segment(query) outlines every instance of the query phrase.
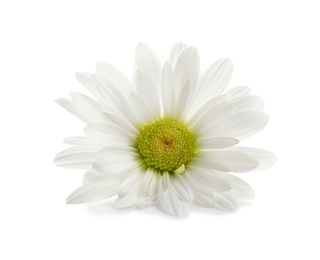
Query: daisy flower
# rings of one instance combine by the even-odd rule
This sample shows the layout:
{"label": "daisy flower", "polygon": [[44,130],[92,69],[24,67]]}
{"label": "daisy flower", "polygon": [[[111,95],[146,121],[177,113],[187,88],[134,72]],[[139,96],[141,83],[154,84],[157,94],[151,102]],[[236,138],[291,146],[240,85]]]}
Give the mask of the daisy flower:
{"label": "daisy flower", "polygon": [[70,94],[71,99],[57,99],[58,103],[85,123],[85,135],[64,139],[71,147],[59,153],[54,161],[57,166],[88,170],[83,177],[83,185],[70,194],[66,202],[73,204],[94,202],[116,196],[115,204],[116,208],[141,207],[156,205],[167,214],[181,216],[189,212],[190,204],[222,210],[235,210],[240,202],[251,201],[254,196],[252,189],[247,183],[230,173],[248,172],[257,168],[265,168],[272,165],[275,161],[274,155],[266,150],[238,146],[239,142],[255,134],[264,128],[268,121],[268,115],[263,112],[263,100],[257,96],[249,94],[251,90],[245,86],[236,87],[225,92],[232,73],[232,63],[230,59],[220,59],[207,68],[202,74],[199,69],[199,54],[194,46],[189,47],[182,43],[177,43],[172,48],[166,62],[162,65],[156,54],[146,44],[139,44],[136,49],[135,58],[134,75],[132,83],[115,67],[105,62],[97,62],[95,74],[77,73],[76,77],[95,98],[74,92]]}

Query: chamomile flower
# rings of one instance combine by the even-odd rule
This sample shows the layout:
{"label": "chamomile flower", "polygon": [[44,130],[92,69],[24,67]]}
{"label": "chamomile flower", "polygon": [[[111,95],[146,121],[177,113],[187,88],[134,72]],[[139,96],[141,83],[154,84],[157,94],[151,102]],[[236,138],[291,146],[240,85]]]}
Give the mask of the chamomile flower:
{"label": "chamomile flower", "polygon": [[134,75],[132,83],[115,67],[105,62],[97,62],[95,74],[80,73],[75,76],[91,93],[94,98],[78,93],[70,93],[71,99],[57,99],[58,103],[85,123],[85,136],[67,138],[65,142],[73,146],[57,154],[55,162],[58,166],[88,170],[84,175],[83,184],[68,197],[67,203],[89,203],[116,196],[115,207],[122,208],[158,205],[167,214],[181,216],[188,212],[190,204],[224,210],[235,210],[240,202],[251,201],[254,196],[252,189],[247,183],[230,173],[238,173],[250,171],[260,167],[270,167],[275,161],[274,155],[266,150],[239,146],[239,142],[257,133],[265,127],[269,118],[263,111],[263,100],[257,96],[251,95],[249,87],[241,86],[225,91],[232,73],[232,62],[228,59],[220,59],[207,68],[204,72],[200,74],[198,53],[195,47],[189,47],[179,42],[171,50],[167,61],[163,65],[152,50],[146,44],[139,44],[136,49]]}

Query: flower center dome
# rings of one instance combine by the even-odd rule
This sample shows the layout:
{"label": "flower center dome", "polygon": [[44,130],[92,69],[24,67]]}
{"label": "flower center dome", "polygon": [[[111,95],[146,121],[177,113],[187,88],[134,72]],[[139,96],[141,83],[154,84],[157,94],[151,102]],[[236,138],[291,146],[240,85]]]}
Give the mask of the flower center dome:
{"label": "flower center dome", "polygon": [[187,127],[181,123],[172,120],[162,119],[153,123],[143,127],[137,139],[137,145],[142,159],[148,167],[152,167],[160,171],[172,171],[177,169],[188,162],[192,157],[194,153],[194,137]]}

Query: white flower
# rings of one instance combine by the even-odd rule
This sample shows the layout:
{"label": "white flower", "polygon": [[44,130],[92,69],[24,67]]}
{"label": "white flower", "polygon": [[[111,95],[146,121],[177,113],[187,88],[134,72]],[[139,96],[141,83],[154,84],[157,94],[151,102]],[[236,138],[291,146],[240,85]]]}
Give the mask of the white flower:
{"label": "white flower", "polygon": [[167,61],[162,65],[155,53],[145,44],[139,44],[136,50],[133,84],[129,82],[121,72],[106,62],[97,62],[97,74],[76,74],[77,78],[91,93],[96,99],[77,93],[70,93],[71,99],[57,99],[58,103],[85,123],[85,137],[71,137],[64,141],[73,147],[63,151],[56,156],[55,163],[61,167],[88,169],[83,179],[83,185],[74,191],[67,199],[67,203],[88,203],[116,196],[115,206],[119,208],[138,206],[148,206],[159,204],[161,209],[167,214],[181,216],[187,212],[191,203],[203,207],[210,207],[223,210],[235,210],[239,202],[244,202],[253,199],[254,195],[250,185],[228,172],[246,172],[261,167],[268,167],[275,162],[274,154],[261,149],[236,146],[240,141],[255,134],[265,127],[269,118],[263,111],[263,100],[257,96],[251,95],[249,87],[241,86],[224,92],[232,73],[232,62],[228,59],[218,60],[202,73],[199,72],[199,58],[197,50],[180,43],[173,46]]}

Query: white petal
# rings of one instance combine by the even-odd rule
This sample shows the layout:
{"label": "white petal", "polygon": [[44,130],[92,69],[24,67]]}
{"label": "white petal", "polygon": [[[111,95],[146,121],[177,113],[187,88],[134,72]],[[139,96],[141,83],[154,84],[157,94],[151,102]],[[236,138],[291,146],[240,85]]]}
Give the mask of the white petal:
{"label": "white petal", "polygon": [[136,191],[141,194],[141,186],[143,178],[145,175],[145,171],[144,171],[139,167],[138,166],[135,170],[130,173],[122,180],[119,188],[118,197],[121,198],[126,196],[134,191]]}
{"label": "white petal", "polygon": [[232,187],[230,191],[227,192],[234,197],[239,201],[243,202],[247,202],[253,200],[254,198],[254,193],[252,189],[249,184],[246,183],[246,182],[239,178],[233,175],[226,173],[216,173],[220,175],[220,177],[225,179],[231,186]]}
{"label": "white petal", "polygon": [[159,173],[155,172],[154,171],[149,169],[145,174],[144,178],[141,185],[142,193],[145,196],[143,197],[151,198],[155,197],[157,195],[158,191],[159,182],[160,178]]}
{"label": "white petal", "polygon": [[105,102],[113,103],[113,105],[116,109],[117,114],[127,121],[130,124],[134,127],[137,127],[138,123],[129,105],[128,100],[128,96],[124,95],[113,83],[106,78],[99,74],[93,74],[92,77],[100,86],[99,87],[101,91],[105,92],[104,96],[105,95],[107,95],[108,99],[108,101],[106,98]]}
{"label": "white petal", "polygon": [[115,107],[112,104],[109,93],[108,86],[106,86],[106,84],[101,81],[102,76],[96,77],[96,76],[85,73],[76,73],[76,77],[78,81],[84,85],[92,95],[105,105]]}
{"label": "white petal", "polygon": [[134,153],[129,151],[124,151],[118,150],[120,151],[112,151],[99,154],[94,164],[93,163],[93,168],[99,171],[109,173],[116,173],[125,171],[125,170],[134,166],[137,164],[136,156],[138,156]]}
{"label": "white petal", "polygon": [[200,77],[194,97],[195,99],[195,106],[198,108],[202,106],[206,102],[210,99],[217,96],[221,94],[227,86],[231,78],[233,66],[231,59],[222,59],[217,61],[208,68]]}
{"label": "white petal", "polygon": [[130,135],[125,131],[117,126],[100,123],[93,123],[87,125],[84,130],[87,135],[89,136],[98,143],[99,141],[101,145],[115,146],[128,145],[130,145],[131,144],[133,139],[131,135]]}
{"label": "white petal", "polygon": [[173,177],[172,175],[170,179],[171,181],[171,188],[175,194],[179,197],[180,200],[190,203],[192,201],[193,197],[193,192],[188,182],[185,177],[179,174],[175,174]]}
{"label": "white petal", "polygon": [[118,190],[118,186],[116,185],[111,186],[98,188],[94,188],[86,186],[82,186],[77,189],[71,193],[67,199],[67,203],[70,204],[75,204],[88,203],[95,202],[97,201],[106,199],[115,195],[117,195],[116,194]]}
{"label": "white petal", "polygon": [[[198,121],[201,117],[203,115],[213,108],[222,103],[226,100],[226,96],[222,95],[211,99],[201,106],[201,108],[194,113],[191,110],[189,116],[192,117],[188,120],[188,124],[191,125]],[[193,108],[192,109],[193,111]]]}
{"label": "white petal", "polygon": [[234,211],[237,209],[238,205],[238,203],[236,199],[231,195],[227,193],[220,193],[212,192],[214,204],[213,207],[219,209],[219,207],[224,210],[230,211]]}
{"label": "white petal", "polygon": [[212,108],[204,114],[200,116],[200,117],[197,121],[196,119],[194,126],[191,126],[192,131],[193,131],[201,135],[205,134],[207,131],[218,119],[223,118],[230,114],[233,110],[233,106],[230,103],[224,102]]}
{"label": "white petal", "polygon": [[177,100],[177,102],[175,108],[175,116],[177,119],[181,119],[184,118],[186,113],[187,113],[187,109],[186,107],[190,93],[190,83],[188,80],[183,87]]}
{"label": "white petal", "polygon": [[192,163],[201,165],[209,167],[214,170],[220,171],[241,172],[245,172],[250,171],[254,169],[259,165],[259,161],[254,157],[244,153],[236,151],[229,151],[225,149],[221,150],[204,150],[203,152],[199,152],[199,157],[194,159],[193,159]]}
{"label": "white petal", "polygon": [[164,115],[166,116],[174,114],[176,101],[176,94],[174,82],[174,76],[172,68],[168,62],[166,62],[163,67],[162,76],[162,93],[163,101]]}
{"label": "white petal", "polygon": [[137,70],[134,77],[134,81],[137,91],[138,95],[141,97],[144,102],[148,107],[149,110],[153,113],[155,117],[160,117],[160,99],[154,84],[151,80],[147,74],[140,70]]}
{"label": "white petal", "polygon": [[186,44],[182,43],[176,43],[172,48],[170,51],[168,59],[168,61],[171,65],[173,69],[176,65],[176,63],[182,53],[188,48]]}
{"label": "white petal", "polygon": [[199,147],[199,149],[217,149],[224,148],[228,147],[233,146],[239,143],[240,142],[236,139],[229,137],[219,137],[215,138],[212,138],[204,140],[198,141],[197,143],[197,147]]}
{"label": "white petal", "polygon": [[97,72],[101,74],[107,78],[120,89],[121,89],[123,93],[128,93],[133,91],[133,87],[128,79],[124,76],[122,72],[120,72],[117,68],[110,64],[106,62],[97,62],[96,65]]}
{"label": "white petal", "polygon": [[242,112],[234,114],[228,116],[220,119],[215,122],[200,139],[207,139],[215,137],[231,137],[239,140],[243,140],[257,133],[263,129],[266,125],[268,123],[269,117],[268,115],[262,112],[254,111],[245,111],[247,112]]}
{"label": "white petal", "polygon": [[159,94],[160,89],[161,73],[162,67],[161,63],[159,59],[152,49],[145,44],[142,43],[137,46],[135,54],[135,66],[134,70],[135,72],[139,70],[143,71],[149,77],[157,92]]}
{"label": "white petal", "polygon": [[122,197],[123,198],[118,197],[115,202],[114,206],[116,207],[114,208],[127,208],[132,207],[139,206],[143,198],[138,194],[136,190],[134,190],[126,196]]}
{"label": "white petal", "polygon": [[210,192],[215,191],[226,191],[231,190],[231,187],[229,183],[217,173],[204,168],[198,167],[189,166],[186,172],[186,176],[193,188],[200,191]]}
{"label": "white petal", "polygon": [[103,114],[106,119],[113,123],[120,128],[126,131],[126,132],[134,137],[137,132],[137,129],[126,122],[116,115],[109,113],[105,113]]}
{"label": "white petal", "polygon": [[120,182],[127,173],[126,172],[111,174],[102,173],[97,171],[93,169],[92,169],[85,173],[82,181],[84,185],[92,187],[99,187],[106,186],[115,185],[119,186]]}
{"label": "white petal", "polygon": [[237,113],[245,111],[263,111],[264,107],[264,103],[263,99],[257,96],[251,95],[244,95],[233,99],[230,103],[233,105],[234,109],[235,112]]}
{"label": "white petal", "polygon": [[174,69],[175,79],[175,86],[177,87],[178,91],[177,93],[179,94],[186,82],[189,81],[190,83],[190,89],[194,89],[196,85],[198,79],[199,73],[199,56],[197,51],[195,47],[189,47],[189,48],[183,51],[178,60]]}
{"label": "white petal", "polygon": [[92,165],[96,158],[96,152],[100,149],[99,147],[87,146],[74,146],[72,147],[67,149],[57,154],[54,160],[54,163],[59,166],[67,168],[84,169],[91,168]]}
{"label": "white petal", "polygon": [[245,86],[240,86],[233,88],[227,91],[225,94],[227,96],[228,100],[232,100],[236,98],[241,96],[250,94],[250,90],[251,91],[249,87]]}
{"label": "white petal", "polygon": [[142,98],[142,97],[135,93],[130,93],[129,101],[137,119],[137,120],[146,125],[151,122],[153,122],[153,120],[157,118],[157,115],[151,110],[149,108],[150,104],[149,107]]}
{"label": "white petal", "polygon": [[231,147],[227,149],[233,151],[238,151],[249,155],[256,158],[259,162],[260,163],[258,167],[254,170],[264,170],[272,166],[277,162],[277,158],[272,152],[262,149],[258,148],[244,147],[236,146],[238,147]]}
{"label": "white petal", "polygon": [[170,185],[169,175],[166,171],[162,176],[162,177],[159,183],[159,202],[162,210],[169,215],[182,216],[188,212],[189,208],[189,203],[179,199],[178,195],[170,188],[167,186]]}
{"label": "white petal", "polygon": [[226,192],[220,193],[216,193],[214,192],[210,193],[196,192],[194,195],[193,205],[194,204],[201,207],[205,207],[214,208],[220,210],[222,210],[233,211],[237,209],[238,204],[235,198]]}

